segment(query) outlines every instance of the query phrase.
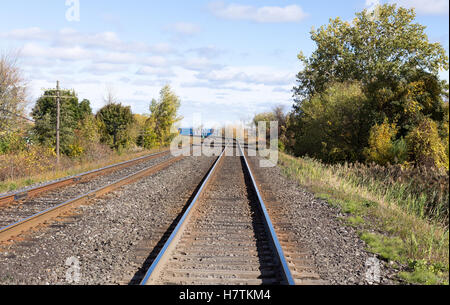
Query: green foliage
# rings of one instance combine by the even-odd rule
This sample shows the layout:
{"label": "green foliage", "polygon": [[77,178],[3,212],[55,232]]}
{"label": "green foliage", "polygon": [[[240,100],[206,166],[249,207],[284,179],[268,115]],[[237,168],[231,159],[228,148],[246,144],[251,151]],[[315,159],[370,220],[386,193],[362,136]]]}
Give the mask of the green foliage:
{"label": "green foliage", "polygon": [[[403,79],[414,77],[417,71],[426,72],[436,75],[442,67],[448,69],[448,59],[444,48],[438,43],[430,43],[422,25],[413,22],[415,18],[414,10],[410,10],[393,5],[385,4],[373,12],[364,11],[356,14],[356,17],[351,24],[338,18],[330,20],[329,24],[311,32],[311,38],[317,44],[317,48],[309,59],[300,54],[299,59],[305,64],[305,69],[298,74],[299,87],[295,88],[297,97],[308,96],[325,90],[329,82],[342,82],[350,80],[360,80],[365,85],[369,85],[372,92],[382,92],[389,93],[392,83],[396,84]],[[379,100],[381,107],[384,100]]]}
{"label": "green foliage", "polygon": [[[66,90],[62,90],[61,96],[68,96],[72,98],[62,98],[60,102],[60,148],[62,153],[68,155],[73,155],[74,147],[77,141],[76,133],[79,123],[83,121],[84,117],[91,115],[91,109],[88,100],[84,100],[79,104],[78,98],[75,92]],[[39,143],[47,147],[54,147],[56,143],[56,126],[57,112],[56,99],[50,96],[56,96],[56,90],[47,90],[42,97],[38,99],[34,108],[33,107],[32,115],[35,121],[34,132]]]}
{"label": "green foliage", "polygon": [[160,92],[160,97],[158,101],[153,98],[150,108],[151,115],[145,124],[144,133],[142,141],[145,148],[152,148],[156,146],[164,146],[170,143],[175,134],[171,132],[171,129],[175,123],[181,120],[177,115],[178,110],[181,104],[179,97],[173,92],[169,85],[164,86]]}
{"label": "green foliage", "polygon": [[133,142],[129,132],[134,122],[134,118],[130,106],[124,106],[121,104],[110,103],[98,111],[96,118],[98,121],[101,138],[101,142],[108,145],[114,149],[122,149],[130,146]]}
{"label": "green foliage", "polygon": [[383,124],[373,126],[370,132],[369,141],[369,147],[365,149],[365,155],[367,160],[382,165],[404,163],[407,159],[407,148],[406,141],[402,138],[395,140],[398,130],[396,124],[389,124],[387,117]]}
{"label": "green foliage", "polygon": [[150,149],[155,147],[158,146],[159,142],[158,140],[158,136],[156,132],[156,125],[153,119],[148,119],[145,124],[143,132],[142,145],[145,148]]}
{"label": "green foliage", "polygon": [[449,160],[445,150],[445,148],[439,135],[437,125],[434,121],[428,118],[424,118],[407,136],[406,139],[408,146],[411,159],[417,164],[422,164],[433,167],[442,168],[446,168],[448,171],[449,165]]}
{"label": "green foliage", "polygon": [[329,88],[322,93],[317,93],[310,99],[305,101],[297,108],[298,112],[295,118],[296,123],[290,126],[295,132],[295,136],[296,140],[294,148],[294,153],[298,155],[308,155],[329,162],[357,161],[363,159],[362,153],[369,133],[369,118],[367,114],[367,99],[359,83],[355,82],[353,83],[339,83],[331,84]]}
{"label": "green foliage", "polygon": [[[399,276],[408,282],[417,284],[426,285],[448,285],[448,266],[446,267],[439,264],[430,264],[423,260],[410,260],[408,265],[411,271],[400,272]],[[445,273],[445,272],[447,272],[447,279]]]}
{"label": "green foliage", "polygon": [[444,118],[440,126],[439,131],[442,141],[443,144],[445,148],[445,152],[448,160],[449,156],[449,103],[447,102],[444,107]]}
{"label": "green foliage", "polygon": [[12,153],[17,151],[21,151],[25,149],[27,145],[27,140],[26,133],[22,131],[10,131],[4,130],[6,131],[0,131],[0,155],[5,154]]}
{"label": "green foliage", "polygon": [[[439,79],[439,72],[443,69],[448,70],[448,59],[444,48],[438,43],[429,42],[424,26],[414,22],[415,16],[414,10],[386,4],[378,7],[374,12],[364,11],[356,14],[356,18],[350,23],[337,18],[330,20],[329,24],[311,32],[311,37],[318,47],[309,58],[300,53],[299,58],[305,67],[297,76],[298,86],[294,88],[296,103],[289,121],[289,132],[291,140],[288,149],[298,155],[309,155],[327,162],[358,161],[372,161],[381,164],[415,161],[421,162],[431,158],[436,166],[448,166],[448,151],[446,149],[447,161],[443,160],[441,148],[434,136],[434,129],[426,133],[433,139],[425,140],[418,140],[417,128],[428,118],[438,123],[444,144],[448,135],[448,124],[444,124],[448,108],[443,101],[443,97],[448,95],[448,83]],[[350,84],[359,83],[359,96],[355,94],[354,88],[336,84]],[[333,92],[332,88],[336,86],[341,90],[350,92]],[[396,127],[388,126],[387,122],[395,122]],[[410,140],[405,140],[408,134]],[[408,156],[407,151],[413,151]],[[332,120],[335,113],[336,120]]]}
{"label": "green foliage", "polygon": [[378,234],[372,233],[361,233],[361,239],[366,242],[369,251],[377,254],[382,258],[389,261],[397,261],[402,262],[403,258],[406,251],[403,241],[397,237],[389,237]]}
{"label": "green foliage", "polygon": [[264,112],[266,113],[261,113],[254,116],[253,123],[255,127],[258,127],[260,121],[261,122],[266,122],[268,127],[269,125],[271,121],[276,121],[276,118],[274,113],[272,112]]}

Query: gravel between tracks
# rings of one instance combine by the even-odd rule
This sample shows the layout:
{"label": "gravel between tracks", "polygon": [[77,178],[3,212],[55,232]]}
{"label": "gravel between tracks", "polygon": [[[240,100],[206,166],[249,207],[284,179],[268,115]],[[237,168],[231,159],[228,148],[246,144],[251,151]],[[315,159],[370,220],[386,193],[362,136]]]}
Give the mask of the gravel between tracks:
{"label": "gravel between tracks", "polygon": [[[250,157],[249,161],[256,177],[265,190],[273,196],[280,207],[290,220],[291,229],[305,249],[311,253],[317,271],[323,280],[332,285],[365,285],[370,284],[366,279],[366,273],[369,269],[366,265],[370,258],[375,258],[373,254],[367,252],[365,243],[359,238],[355,229],[346,226],[338,219],[345,216],[339,209],[331,206],[325,201],[315,198],[314,194],[307,191],[296,182],[285,177],[279,167],[263,168],[259,167],[258,157]],[[396,271],[380,261],[380,284],[394,284],[392,279]]]}
{"label": "gravel between tracks", "polygon": [[185,204],[187,199],[206,173],[215,158],[195,157],[186,158],[151,176],[117,190],[77,210],[80,214],[51,225],[27,236],[24,241],[1,246],[0,259],[0,284],[67,284],[66,273],[73,276],[74,265],[66,266],[67,259],[72,257],[79,260],[81,278],[78,284],[127,284],[143,263],[134,262],[136,247],[153,230],[161,230],[165,223],[174,219]]}
{"label": "gravel between tracks", "polygon": [[[213,162],[213,158],[196,157],[188,157],[183,160],[154,175],[122,188],[88,205],[77,209],[81,214],[57,223],[32,234],[23,241],[6,246],[0,246],[0,284],[67,284],[66,273],[74,268],[65,265],[67,258],[74,257],[80,261],[81,281],[77,284],[128,284],[143,263],[134,261],[140,244],[151,232],[164,231],[166,224],[176,217]],[[367,284],[365,275],[367,270],[366,263],[373,255],[365,251],[365,244],[361,241],[353,228],[344,226],[338,218],[344,216],[339,210],[318,199],[295,182],[285,178],[278,167],[261,169],[255,166],[257,158],[249,158],[258,180],[276,199],[283,211],[288,215],[292,228],[298,239],[312,255],[315,266],[322,279],[331,284]],[[395,271],[381,263],[381,284],[391,284]]]}
{"label": "gravel between tracks", "polygon": [[30,198],[19,204],[14,204],[0,208],[0,228],[24,219],[35,214],[64,202],[68,200],[110,184],[111,182],[116,181],[129,175],[137,172],[143,169],[157,164],[169,159],[170,158],[170,154],[168,155],[158,156],[157,158],[141,162],[125,168],[113,171],[104,175],[98,176],[87,181],[73,184],[44,193],[35,198]]}

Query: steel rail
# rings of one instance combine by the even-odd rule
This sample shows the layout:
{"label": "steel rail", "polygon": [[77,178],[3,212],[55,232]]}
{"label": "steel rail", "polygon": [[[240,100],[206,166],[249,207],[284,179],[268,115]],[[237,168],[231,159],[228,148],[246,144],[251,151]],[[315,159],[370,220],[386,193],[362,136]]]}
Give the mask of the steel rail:
{"label": "steel rail", "polygon": [[146,168],[135,173],[131,174],[108,185],[89,192],[76,198],[72,199],[22,220],[0,229],[0,241],[7,241],[14,237],[19,235],[28,230],[56,217],[57,217],[63,213],[92,199],[100,197],[118,188],[136,181],[142,178],[157,172],[184,158],[182,155],[178,157],[175,157],[153,166]]}
{"label": "steel rail", "polygon": [[51,182],[35,187],[29,188],[24,190],[1,196],[0,197],[0,206],[17,201],[20,201],[25,199],[34,197],[39,194],[65,186],[84,181],[91,179],[97,176],[105,174],[110,171],[117,170],[131,166],[135,164],[139,163],[159,157],[167,154],[171,151],[166,150],[161,152],[149,155],[126,161],[90,171],[86,172],[73,176],[68,177],[61,180]]}
{"label": "steel rail", "polygon": [[219,163],[223,158],[225,152],[225,148],[215,162],[212,168],[209,172],[206,178],[203,182],[193,199],[175,228],[161,250],[160,251],[150,267],[147,271],[140,285],[150,285],[154,283],[155,277],[154,275],[159,273],[165,261],[167,260],[170,253],[176,245],[176,241],[178,241],[181,237],[183,230],[191,216],[196,203],[202,194],[202,192],[206,187]]}
{"label": "steel rail", "polygon": [[264,217],[265,225],[268,231],[277,257],[282,267],[282,275],[285,281],[289,285],[295,285],[295,281],[286,259],[280,243],[277,236],[269,215],[258,187],[243,150],[238,140],[237,142],[241,153],[244,159],[246,166],[246,170],[247,170],[252,182],[252,185],[257,195],[259,203],[259,207]]}

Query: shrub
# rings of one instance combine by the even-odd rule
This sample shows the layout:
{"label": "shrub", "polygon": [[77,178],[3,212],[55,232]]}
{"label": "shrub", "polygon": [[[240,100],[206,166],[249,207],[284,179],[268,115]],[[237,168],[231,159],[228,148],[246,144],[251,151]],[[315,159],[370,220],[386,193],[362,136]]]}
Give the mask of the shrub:
{"label": "shrub", "polygon": [[428,118],[424,118],[407,136],[406,139],[411,160],[417,164],[421,164],[426,166],[449,169],[449,161],[448,156],[446,153],[444,145],[439,135],[437,125],[434,121]]}
{"label": "shrub", "polygon": [[377,124],[371,129],[368,143],[369,147],[365,149],[365,154],[368,161],[371,161],[381,165],[385,165],[392,162],[392,154],[394,145],[393,141],[397,133],[397,129],[394,123],[390,124],[386,118],[385,121],[380,125]]}

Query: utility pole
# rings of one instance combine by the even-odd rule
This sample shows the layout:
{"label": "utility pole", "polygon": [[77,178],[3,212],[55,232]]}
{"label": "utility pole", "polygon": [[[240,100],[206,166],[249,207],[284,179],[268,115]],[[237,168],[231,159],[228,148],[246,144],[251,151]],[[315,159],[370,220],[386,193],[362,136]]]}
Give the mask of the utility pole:
{"label": "utility pole", "polygon": [[57,163],[58,167],[60,163],[60,90],[59,81],[57,81],[56,93],[57,95],[56,101],[57,103],[57,121],[56,126],[57,124],[56,131],[56,145]]}
{"label": "utility pole", "polygon": [[56,121],[56,147],[57,163],[58,167],[60,163],[60,129],[61,121],[60,123],[61,117],[61,99],[66,98],[66,99],[75,98],[75,96],[63,96],[61,95],[60,82],[58,81],[57,80],[56,89],[49,89],[46,91],[53,91],[57,94],[55,95],[44,95],[41,97],[52,98],[56,98],[57,113],[56,116],[57,116]]}

